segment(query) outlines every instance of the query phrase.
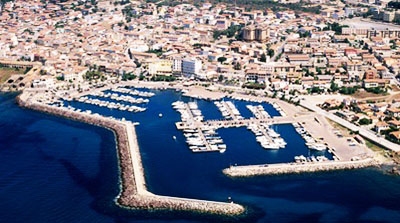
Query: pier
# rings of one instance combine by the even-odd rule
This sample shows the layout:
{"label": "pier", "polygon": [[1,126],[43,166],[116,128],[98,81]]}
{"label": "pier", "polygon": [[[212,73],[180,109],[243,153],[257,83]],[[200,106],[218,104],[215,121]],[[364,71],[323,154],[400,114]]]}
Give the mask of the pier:
{"label": "pier", "polygon": [[375,160],[371,158],[366,159],[353,161],[329,161],[319,162],[297,163],[268,164],[258,165],[236,166],[232,166],[223,170],[224,174],[231,177],[248,177],[264,175],[296,174],[303,173],[317,172],[324,171],[340,170],[353,169],[364,168],[374,166],[378,166],[380,163]]}
{"label": "pier", "polygon": [[201,128],[205,126],[209,127],[213,127],[217,129],[220,128],[240,127],[244,127],[253,124],[288,124],[301,121],[301,116],[296,119],[292,117],[286,117],[278,117],[259,119],[250,118],[252,119],[230,120],[213,120],[201,122],[199,121],[195,122],[191,122],[191,125],[187,124],[187,122],[177,122],[176,125],[177,129],[180,130],[192,128],[193,126],[196,128]]}
{"label": "pier", "polygon": [[25,92],[17,97],[17,103],[22,107],[86,123],[106,128],[111,130],[116,134],[117,150],[119,160],[121,185],[121,191],[116,201],[118,205],[133,209],[141,209],[153,211],[155,210],[174,211],[186,211],[203,213],[207,214],[228,215],[240,215],[245,212],[245,208],[238,204],[233,203],[201,200],[173,197],[155,195],[147,190],[145,180],[143,168],[141,160],[140,151],[137,141],[135,129],[132,123],[104,117],[99,115],[94,115],[83,112],[73,111],[66,108],[52,106],[31,100],[29,95]]}

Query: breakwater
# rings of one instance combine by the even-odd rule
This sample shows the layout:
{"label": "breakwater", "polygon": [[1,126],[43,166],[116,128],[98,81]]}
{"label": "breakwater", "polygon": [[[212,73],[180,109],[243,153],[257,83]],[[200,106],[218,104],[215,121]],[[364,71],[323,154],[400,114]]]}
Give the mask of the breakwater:
{"label": "breakwater", "polygon": [[300,173],[305,173],[326,171],[356,169],[369,167],[373,166],[377,166],[381,163],[371,158],[361,159],[363,160],[351,161],[331,161],[308,163],[297,163],[275,164],[256,165],[240,166],[232,166],[223,170],[223,173],[231,177],[247,177],[263,175],[295,174]]}
{"label": "breakwater", "polygon": [[23,93],[16,98],[18,104],[22,107],[86,123],[110,129],[115,133],[117,145],[117,150],[119,161],[121,187],[121,191],[116,201],[118,205],[133,209],[163,210],[186,211],[222,215],[240,215],[245,212],[245,208],[239,204],[224,202],[219,202],[163,196],[156,195],[148,192],[146,188],[143,169],[136,137],[135,128],[131,122],[121,121],[115,119],[103,117],[99,115],[92,115],[87,113],[74,111],[41,103],[31,100],[26,93]]}

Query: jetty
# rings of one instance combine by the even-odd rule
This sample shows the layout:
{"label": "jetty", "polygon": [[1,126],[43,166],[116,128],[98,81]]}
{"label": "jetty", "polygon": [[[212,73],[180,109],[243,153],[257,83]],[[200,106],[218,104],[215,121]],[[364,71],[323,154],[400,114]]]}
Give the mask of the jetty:
{"label": "jetty", "polygon": [[176,124],[177,129],[180,130],[191,128],[192,124],[197,128],[201,128],[205,126],[211,126],[217,128],[243,127],[250,126],[248,125],[255,124],[289,124],[294,123],[299,121],[297,120],[292,117],[274,117],[272,118],[255,119],[253,118],[249,119],[231,120],[212,120],[201,122],[202,121],[194,122],[189,122],[191,125],[188,125],[188,122],[178,122]]}
{"label": "jetty", "polygon": [[378,166],[380,163],[372,158],[366,158],[366,159],[350,161],[332,161],[300,163],[291,163],[269,164],[256,165],[238,166],[231,166],[223,170],[224,174],[231,177],[250,177],[264,175],[296,174],[301,173],[319,172],[323,171],[342,170],[364,168],[374,166]]}
{"label": "jetty", "polygon": [[119,160],[121,187],[121,191],[116,200],[117,204],[123,207],[133,209],[155,211],[153,210],[168,211],[183,211],[232,216],[245,213],[245,208],[241,205],[231,202],[222,202],[192,199],[175,197],[161,196],[153,194],[147,190],[141,158],[134,125],[130,122],[117,120],[112,118],[107,118],[100,115],[83,112],[74,111],[66,108],[53,106],[33,100],[28,92],[24,92],[16,98],[17,103],[22,107],[86,123],[106,128],[111,130],[115,133],[117,144],[117,152]]}

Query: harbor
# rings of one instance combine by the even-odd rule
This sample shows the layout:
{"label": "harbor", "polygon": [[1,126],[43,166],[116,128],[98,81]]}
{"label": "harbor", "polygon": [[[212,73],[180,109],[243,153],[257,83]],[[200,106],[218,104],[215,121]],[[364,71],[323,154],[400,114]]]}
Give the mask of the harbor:
{"label": "harbor", "polygon": [[[221,153],[225,152],[226,148],[226,144],[224,144],[222,138],[217,135],[216,131],[220,128],[245,127],[254,133],[257,140],[264,149],[274,149],[285,148],[286,142],[271,127],[272,124],[283,123],[291,123],[295,120],[287,117],[276,117],[272,118],[264,109],[262,105],[252,106],[254,105],[246,105],[247,108],[253,113],[254,117],[248,119],[244,119],[232,101],[224,101],[214,101],[213,103],[218,109],[223,117],[223,120],[211,120],[205,121],[203,116],[196,102],[191,102],[185,103],[181,101],[172,102],[172,107],[181,114],[181,122],[177,122],[176,125],[177,129],[183,131],[189,148],[194,152],[209,152],[218,151]],[[279,107],[275,103],[275,107],[279,109]]]}
{"label": "harbor", "polygon": [[[268,101],[244,97],[243,100],[222,98],[215,101],[187,98],[181,101],[179,94],[172,91],[166,91],[175,97],[174,101],[155,109],[151,107],[153,92],[142,95],[147,90],[139,90],[118,86],[72,97],[70,100],[46,101],[41,97],[41,102],[34,102],[37,96],[28,91],[20,96],[33,103],[30,108],[72,119],[108,128],[115,132],[117,138],[120,163],[122,190],[117,199],[117,205],[137,209],[192,211],[202,213],[212,213],[220,215],[240,215],[245,212],[244,206],[228,202],[217,202],[200,199],[184,198],[162,195],[148,191],[144,176],[143,168],[134,125],[139,124],[126,115],[141,113],[136,111],[130,112],[126,106],[140,106],[144,108],[160,121],[168,120],[172,114],[167,112],[167,107],[180,118],[173,127],[183,135],[175,134],[168,136],[172,143],[180,143],[183,136],[187,149],[193,153],[214,152],[215,156],[223,156],[227,153],[231,155],[232,138],[225,135],[223,129],[237,129],[241,131],[246,131],[246,137],[251,136],[261,149],[261,151],[253,144],[242,143],[243,154],[260,154],[255,162],[242,163],[240,158],[231,163],[230,167],[223,170],[224,174],[233,177],[239,177],[263,175],[310,172],[360,168],[377,165],[362,145],[349,143],[349,138],[339,136],[329,125],[325,119],[314,113],[284,102],[274,100]],[[271,157],[283,154],[291,154],[289,158],[277,158],[274,164],[269,160],[261,157],[265,154]],[[219,113],[221,118],[213,119],[204,117],[218,117],[209,115],[208,106],[215,106],[215,112]],[[295,143],[285,134],[290,128],[299,139]],[[120,103],[117,108],[108,108],[109,103]],[[173,146],[167,149],[164,144],[160,146],[165,150],[174,150]],[[138,97],[143,98],[143,103],[135,103]],[[136,94],[134,100],[129,92]],[[108,116],[104,109],[113,115]],[[159,93],[157,98],[165,93]],[[156,140],[153,135],[151,140]]]}
{"label": "harbor", "polygon": [[[223,128],[235,128],[244,127],[251,131],[262,148],[269,150],[275,150],[285,148],[286,143],[272,127],[273,125],[286,124],[292,124],[298,134],[302,136],[307,147],[311,150],[322,151],[326,150],[333,155],[333,160],[341,160],[340,156],[336,152],[335,146],[344,147],[337,144],[336,140],[329,140],[333,137],[325,137],[330,141],[329,146],[324,137],[311,133],[305,129],[309,129],[321,128],[320,123],[313,113],[307,112],[299,112],[288,115],[276,102],[272,103],[273,107],[283,116],[277,116],[271,117],[261,104],[257,105],[253,105],[247,104],[245,107],[254,115],[249,118],[243,118],[239,111],[235,106],[233,102],[224,100],[212,102],[220,111],[223,118],[219,120],[205,120],[195,101],[186,103],[180,101],[172,102],[172,107],[181,114],[181,121],[175,123],[177,129],[182,131],[189,147],[193,152],[211,152],[216,151],[225,152],[227,147],[216,133],[217,130]],[[213,140],[209,141],[208,138],[214,139],[215,136],[220,144],[216,144]],[[319,157],[318,159],[326,160],[326,157]],[[300,159],[296,155],[293,160]],[[314,159],[315,157],[310,156],[306,158]],[[349,160],[348,156],[342,159]],[[295,111],[292,107],[290,111]],[[252,101],[248,99],[244,101]],[[344,141],[339,139],[338,141]]]}
{"label": "harbor", "polygon": [[17,97],[17,103],[22,107],[82,122],[103,127],[114,131],[116,137],[121,179],[121,192],[117,199],[118,204],[124,207],[133,209],[162,210],[189,211],[203,213],[222,215],[242,215],[245,211],[244,206],[230,202],[220,202],[192,199],[173,197],[155,195],[147,191],[139,148],[137,141],[135,129],[132,122],[122,121],[110,118],[103,117],[99,115],[73,110],[63,107],[58,107],[32,101],[30,93],[23,93]]}

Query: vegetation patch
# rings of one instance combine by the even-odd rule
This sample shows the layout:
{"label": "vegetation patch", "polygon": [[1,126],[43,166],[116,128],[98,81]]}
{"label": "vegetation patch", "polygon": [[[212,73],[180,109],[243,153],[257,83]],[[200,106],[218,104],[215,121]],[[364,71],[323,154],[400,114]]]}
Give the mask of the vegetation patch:
{"label": "vegetation patch", "polygon": [[22,74],[25,72],[17,68],[0,67],[0,83],[3,83],[7,81],[12,75],[18,74]]}
{"label": "vegetation patch", "polygon": [[151,79],[151,81],[162,81],[171,82],[176,80],[176,77],[172,76],[158,75],[157,76],[153,76]]}
{"label": "vegetation patch", "polygon": [[251,89],[265,89],[266,87],[266,85],[262,83],[246,83],[241,87]]}

